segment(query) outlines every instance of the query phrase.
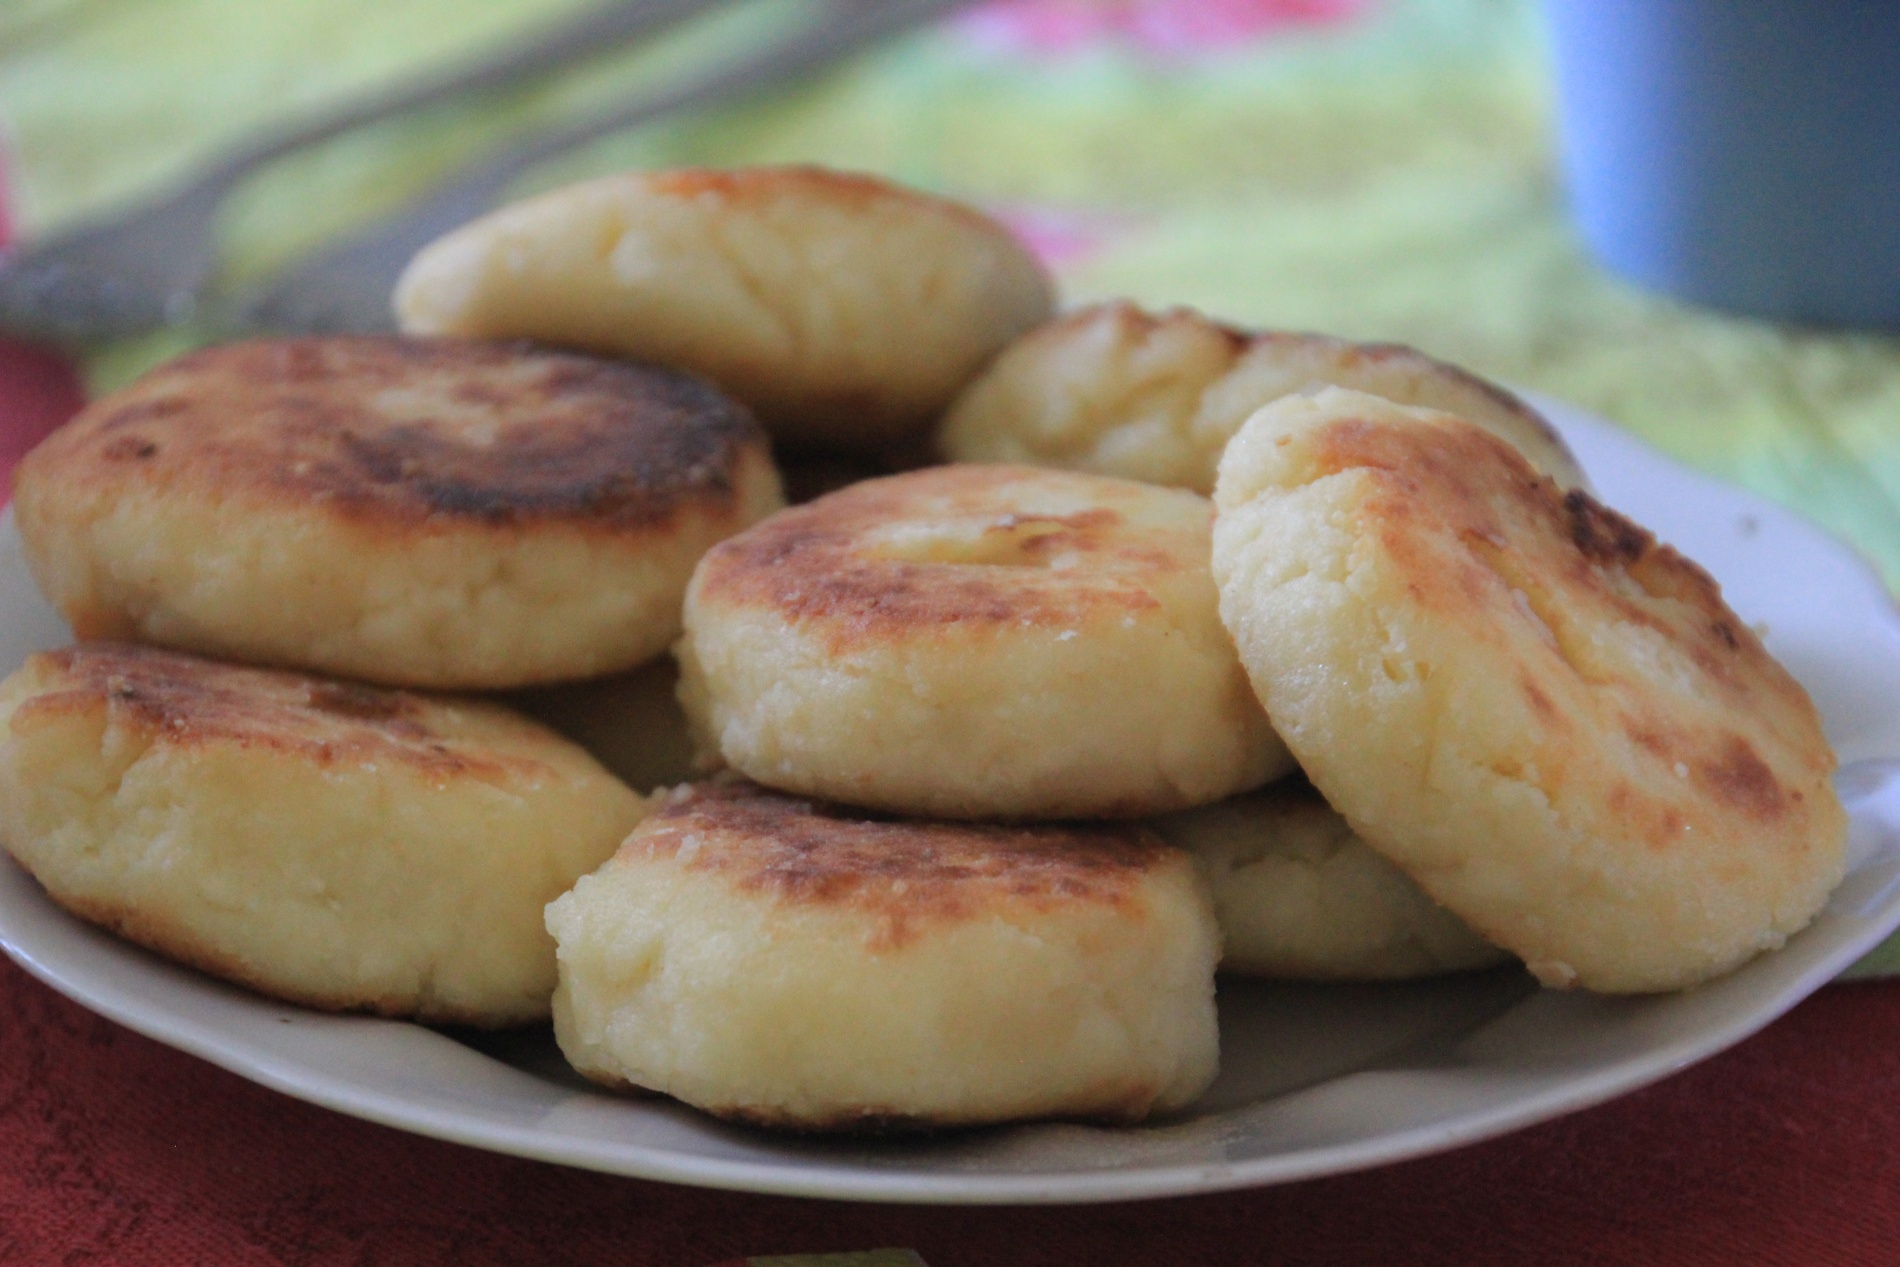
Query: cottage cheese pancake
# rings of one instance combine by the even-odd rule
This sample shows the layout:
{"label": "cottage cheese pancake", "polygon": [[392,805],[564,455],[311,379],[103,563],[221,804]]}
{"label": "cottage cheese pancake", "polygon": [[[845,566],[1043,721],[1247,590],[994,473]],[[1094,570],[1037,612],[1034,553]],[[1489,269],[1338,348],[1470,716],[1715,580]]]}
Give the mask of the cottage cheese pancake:
{"label": "cottage cheese pancake", "polygon": [[1565,491],[1492,435],[1457,418],[1335,388],[1277,401],[1251,418],[1222,459],[1213,559],[1225,617],[1258,693],[1313,783],[1362,838],[1488,940],[1517,954],[1546,984],[1610,991],[1657,991],[1693,985],[1780,943],[1811,920],[1843,873],[1845,817],[1829,781],[1836,762],[1808,696],[1727,605],[1707,573],[1582,491]]}
{"label": "cottage cheese pancake", "polygon": [[1037,328],[1004,350],[987,371],[961,394],[942,426],[938,445],[950,460],[980,462],[1018,462],[1093,471],[1211,493],[1222,449],[1253,410],[1281,396],[1325,384],[1353,388],[1406,404],[1449,411],[1503,438],[1564,487],[1587,486],[1575,460],[1547,422],[1518,398],[1484,380],[1405,346],[1357,343],[1315,334],[1239,331],[1186,308],[1151,314],[1124,301],[1084,308]]}
{"label": "cottage cheese pancake", "polygon": [[547,908],[547,925],[559,944],[560,982],[554,1005],[556,1036],[569,1061],[590,1079],[664,1092],[730,1119],[808,1130],[907,1129],[1055,1116],[1131,1121],[1190,1103],[1214,1077],[1218,1055],[1212,979],[1219,938],[1205,890],[1189,858],[1140,827],[1009,827],[894,820],[783,796],[740,781],[677,789],[607,863]]}
{"label": "cottage cheese pancake", "polygon": [[782,504],[764,435],[742,409],[699,380],[669,371],[511,345],[452,340],[339,337],[246,342],[196,352],[95,403],[26,458],[15,479],[18,522],[36,578],[82,638],[133,639],[237,659],[318,669],[389,684],[443,688],[502,687],[608,673],[654,657],[676,636],[682,589],[702,551]]}
{"label": "cottage cheese pancake", "polygon": [[1051,312],[1052,286],[1035,260],[1001,225],[966,207],[869,177],[804,167],[632,172],[558,189],[479,218],[424,249],[409,266],[394,294],[402,329],[418,333],[531,338],[674,365],[707,375],[752,408],[782,443],[797,448],[874,453],[905,446],[924,436],[951,398],[997,349]]}
{"label": "cottage cheese pancake", "polygon": [[274,996],[310,1006],[483,1025],[514,1024],[546,1016],[555,980],[554,948],[542,925],[542,907],[610,854],[642,815],[644,803],[571,743],[505,709],[470,701],[430,698],[304,675],[231,666],[148,648],[99,643],[34,657],[0,686],[0,843],[67,909],[162,954]]}
{"label": "cottage cheese pancake", "polygon": [[780,789],[901,813],[960,818],[1138,817],[1215,800],[1285,772],[1291,761],[1255,700],[1220,617],[1207,559],[1212,506],[1197,495],[1128,481],[1023,467],[947,466],[864,482],[776,515],[707,554],[689,589],[681,644],[682,699],[704,747],[752,778]]}
{"label": "cottage cheese pancake", "polygon": [[1152,825],[1164,838],[1192,853],[1208,878],[1223,936],[1222,973],[1302,980],[1399,980],[1505,963],[1509,956],[1487,943],[1355,835],[1349,825],[1303,779],[1292,778],[1260,791],[1155,820]]}

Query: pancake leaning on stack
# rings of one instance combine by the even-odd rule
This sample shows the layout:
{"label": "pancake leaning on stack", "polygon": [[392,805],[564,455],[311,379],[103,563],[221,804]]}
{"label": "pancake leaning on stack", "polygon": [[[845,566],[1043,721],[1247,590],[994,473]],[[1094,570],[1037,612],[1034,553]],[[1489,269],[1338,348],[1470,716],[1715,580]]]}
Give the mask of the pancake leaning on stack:
{"label": "pancake leaning on stack", "polygon": [[1224,617],[1257,692],[1311,780],[1363,839],[1489,940],[1518,954],[1545,984],[1615,992],[1677,989],[1717,975],[1780,943],[1811,920],[1843,873],[1845,816],[1830,783],[1835,761],[1808,696],[1727,606],[1707,573],[1580,490],[1566,493],[1490,433],[1452,416],[1332,388],[1268,404],[1249,420],[1222,459],[1213,555]]}
{"label": "pancake leaning on stack", "polygon": [[24,458],[15,477],[15,510],[34,576],[80,637],[132,639],[246,661],[309,668],[394,685],[450,689],[506,687],[614,672],[655,656],[677,635],[680,595],[702,551],[783,503],[764,435],[744,410],[699,380],[671,371],[513,345],[450,340],[337,337],[259,341],[214,347],[183,357],[93,404]]}

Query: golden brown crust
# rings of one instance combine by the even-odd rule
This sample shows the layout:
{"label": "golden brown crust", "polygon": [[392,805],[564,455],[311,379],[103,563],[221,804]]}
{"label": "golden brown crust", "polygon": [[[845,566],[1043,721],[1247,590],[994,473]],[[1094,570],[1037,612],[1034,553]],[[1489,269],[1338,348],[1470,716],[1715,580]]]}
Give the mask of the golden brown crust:
{"label": "golden brown crust", "polygon": [[1226,620],[1258,692],[1311,778],[1359,836],[1488,940],[1516,953],[1545,984],[1625,993],[1686,988],[1777,946],[1808,923],[1842,875],[1846,819],[1830,784],[1835,758],[1808,695],[1723,601],[1717,584],[1697,566],[1582,491],[1565,493],[1506,442],[1449,413],[1402,407],[1367,393],[1330,388],[1283,398],[1255,414],[1222,457],[1213,558]]}
{"label": "golden brown crust", "polygon": [[[1329,422],[1314,438],[1314,479],[1356,468],[1375,477],[1363,509],[1383,548],[1405,570],[1413,598],[1424,607],[1467,619],[1488,608],[1498,612],[1500,626],[1526,608],[1548,633],[1547,645],[1584,687],[1628,683],[1627,669],[1602,660],[1592,643],[1590,625],[1650,630],[1686,655],[1704,677],[1698,688],[1711,705],[1733,708],[1735,718],[1798,719],[1812,730],[1812,707],[1804,691],[1725,605],[1716,583],[1698,566],[1583,491],[1563,492],[1506,445],[1473,426],[1404,430],[1347,418]],[[1805,762],[1778,775],[1746,736],[1724,725],[1679,723],[1661,700],[1628,692],[1617,720],[1631,747],[1682,773],[1696,801],[1751,821],[1771,822],[1798,808],[1816,777],[1832,764],[1824,744]],[[1515,681],[1531,715],[1538,717],[1548,749],[1536,758],[1547,763],[1590,742],[1584,731],[1598,722],[1593,714],[1553,703],[1547,686],[1564,678],[1520,671]],[[1694,815],[1685,805],[1659,805],[1630,785],[1620,784],[1607,790],[1611,810],[1629,815],[1645,844],[1660,850],[1681,844]],[[1467,547],[1456,572],[1443,568],[1444,553],[1421,554],[1421,545],[1451,537]]]}
{"label": "golden brown crust", "polygon": [[894,819],[845,806],[796,798],[735,778],[679,788],[621,845],[620,859],[670,860],[694,870],[719,873],[743,890],[764,893],[783,904],[849,907],[879,922],[881,949],[903,946],[930,925],[964,921],[1002,905],[1034,910],[1089,904],[1125,907],[1148,873],[1182,856],[1148,829],[1134,825],[999,825]]}
{"label": "golden brown crust", "polygon": [[305,989],[240,957],[216,950],[197,931],[180,927],[163,912],[151,910],[137,903],[47,889],[48,897],[72,915],[176,963],[283,1002],[326,1012],[362,1014],[484,1029],[504,1028],[521,1022],[471,1008],[457,1008],[432,1001],[419,1006],[413,994],[356,992],[343,995]]}
{"label": "golden brown crust", "polygon": [[766,204],[788,195],[813,196],[840,207],[868,212],[881,204],[926,207],[995,236],[1013,241],[1001,225],[971,207],[862,173],[834,170],[814,165],[794,164],[723,169],[685,168],[642,174],[648,188],[657,193],[685,198],[710,197],[734,204]]}
{"label": "golden brown crust", "polygon": [[[436,782],[465,777],[489,781],[544,772],[547,767],[531,758],[472,751],[441,729],[437,719],[444,702],[413,694],[302,674],[236,666],[141,646],[112,643],[90,643],[32,657],[27,666],[43,686],[16,709],[12,724],[17,731],[63,716],[91,713],[110,715],[115,724],[180,749],[227,744],[280,752],[324,768],[349,769],[367,762],[396,762]],[[456,700],[456,707],[478,709],[486,706]]]}
{"label": "golden brown crust", "polygon": [[210,348],[185,356],[91,406],[21,463],[19,480],[192,489],[219,500],[236,495],[314,505],[356,521],[410,531],[449,521],[504,528],[553,522],[616,533],[664,529],[687,506],[736,511],[739,463],[764,459],[765,435],[744,409],[701,380],[674,371],[535,348],[527,344],[448,339],[342,336],[253,341]]}
{"label": "golden brown crust", "polygon": [[[793,623],[821,622],[834,654],[858,643],[971,624],[1067,628],[1107,613],[1155,612],[1160,606],[1148,581],[1179,573],[1179,555],[1132,532],[1113,496],[1123,481],[1022,467],[969,465],[940,467],[856,484],[771,517],[711,550],[700,565],[700,601],[771,607]],[[1069,514],[995,513],[1013,482],[1047,485],[1062,478],[1103,491],[1103,505]],[[878,548],[879,534],[921,514],[980,523],[976,537],[908,539],[896,534]],[[1088,557],[1088,582],[1055,565],[1066,555]]]}

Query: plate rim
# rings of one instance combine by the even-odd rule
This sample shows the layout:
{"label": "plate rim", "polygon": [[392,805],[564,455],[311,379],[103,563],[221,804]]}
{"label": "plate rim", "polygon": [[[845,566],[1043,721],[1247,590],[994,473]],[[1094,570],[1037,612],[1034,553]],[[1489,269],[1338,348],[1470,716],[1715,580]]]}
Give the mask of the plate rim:
{"label": "plate rim", "polygon": [[[1351,1143],[1307,1148],[1256,1160],[1224,1163],[1170,1163],[1124,1170],[923,1174],[838,1168],[822,1161],[800,1166],[668,1153],[646,1146],[571,1139],[561,1145],[539,1132],[454,1119],[383,1092],[328,1084],[266,1055],[253,1055],[134,1007],[41,961],[0,921],[0,951],[56,992],[129,1029],[296,1100],[406,1132],[494,1152],[633,1178],[760,1194],[864,1202],[951,1205],[1091,1204],[1211,1194],[1340,1175],[1429,1156],[1499,1137],[1599,1105],[1658,1082],[1747,1039],[1789,1012],[1900,925],[1900,885],[1877,920],[1841,942],[1776,994],[1771,1003],[1537,1093],[1444,1123],[1425,1124]],[[134,945],[116,946],[145,971],[175,968]],[[38,890],[37,882],[10,859],[0,856],[10,881]],[[75,920],[39,891],[33,895],[59,920]],[[201,988],[245,993],[214,978],[193,982]],[[259,996],[243,1000],[260,1008],[295,1007]]]}

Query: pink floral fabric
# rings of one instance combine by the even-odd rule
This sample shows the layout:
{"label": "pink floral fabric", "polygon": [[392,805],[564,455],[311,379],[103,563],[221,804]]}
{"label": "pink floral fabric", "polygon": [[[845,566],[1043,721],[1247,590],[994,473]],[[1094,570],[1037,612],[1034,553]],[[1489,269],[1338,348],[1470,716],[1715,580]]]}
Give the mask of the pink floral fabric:
{"label": "pink floral fabric", "polygon": [[1335,24],[1357,17],[1367,0],[996,0],[970,14],[965,25],[975,37],[992,46],[1032,56],[1058,56],[1104,43],[1123,43],[1150,54],[1167,57],[1198,57],[1252,44],[1285,28]]}

